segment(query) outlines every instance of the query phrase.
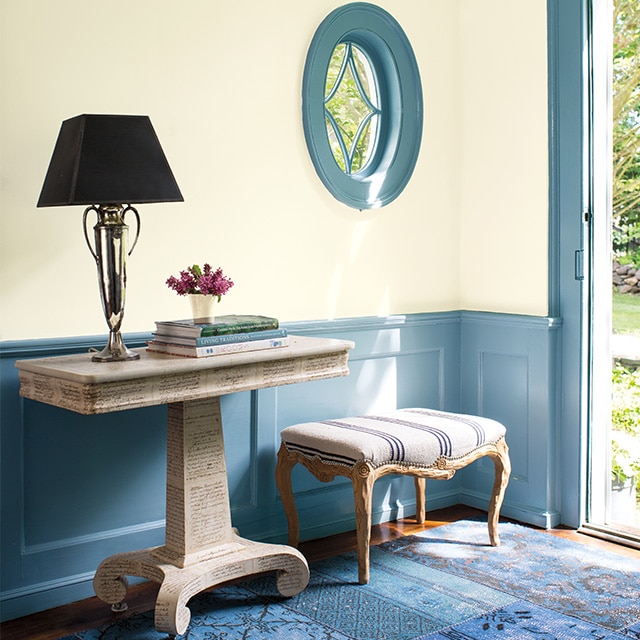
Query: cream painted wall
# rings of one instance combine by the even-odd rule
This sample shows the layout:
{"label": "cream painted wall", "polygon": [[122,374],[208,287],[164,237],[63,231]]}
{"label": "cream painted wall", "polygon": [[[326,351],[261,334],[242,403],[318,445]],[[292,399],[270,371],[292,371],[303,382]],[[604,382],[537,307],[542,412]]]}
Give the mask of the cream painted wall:
{"label": "cream painted wall", "polygon": [[548,150],[546,0],[462,0],[460,6],[460,69],[462,122],[460,158],[461,191],[460,200],[460,306],[464,309],[540,315],[547,315],[548,215]]}
{"label": "cream painted wall", "polygon": [[[423,80],[425,122],[421,154],[411,183],[394,203],[380,210],[360,213],[337,202],[324,190],[308,158],[301,124],[300,87],[306,50],[317,25],[339,2],[324,0],[237,1],[189,0],[180,3],[154,0],[1,0],[1,103],[0,336],[1,340],[105,334],[94,263],[84,243],[81,226],[82,208],[35,208],[61,121],[81,113],[149,114],[186,200],[181,204],[140,205],[143,233],[129,262],[125,333],[152,330],[154,320],[188,315],[188,303],[165,288],[164,279],[190,263],[208,261],[223,268],[237,283],[224,300],[221,313],[268,313],[284,321],[395,314],[469,308],[541,314],[546,313],[546,105],[538,93],[546,87],[546,35],[543,0],[381,0],[403,26],[413,44]],[[496,254],[507,263],[523,263],[530,287],[524,292],[503,278]],[[506,38],[511,46],[505,60],[496,46]],[[523,240],[523,244],[507,242],[502,232]]]}

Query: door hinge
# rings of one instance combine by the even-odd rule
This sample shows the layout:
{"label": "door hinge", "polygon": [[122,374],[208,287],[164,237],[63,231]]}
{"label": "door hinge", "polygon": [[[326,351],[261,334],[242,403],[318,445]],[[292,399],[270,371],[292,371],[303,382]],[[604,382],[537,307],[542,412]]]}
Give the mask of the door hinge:
{"label": "door hinge", "polygon": [[580,281],[584,279],[584,250],[575,250],[575,279]]}

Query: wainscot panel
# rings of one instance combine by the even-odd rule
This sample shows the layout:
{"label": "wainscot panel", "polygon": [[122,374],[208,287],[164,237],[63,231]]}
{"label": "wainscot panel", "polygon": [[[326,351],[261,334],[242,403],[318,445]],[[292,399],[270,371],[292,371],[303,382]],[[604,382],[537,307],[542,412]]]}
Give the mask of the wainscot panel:
{"label": "wainscot panel", "polygon": [[[556,431],[560,377],[559,348],[561,321],[555,318],[535,318],[482,313],[463,312],[461,326],[461,411],[495,418],[507,426],[507,437],[512,465],[512,474],[501,514],[545,528],[560,524],[559,489],[556,476],[557,444]],[[493,479],[493,464],[485,457],[472,467],[462,471],[464,503],[484,509]]]}
{"label": "wainscot panel", "polygon": [[[545,526],[556,521],[554,465],[555,363],[559,322],[550,319],[453,312],[284,324],[291,334],[353,339],[357,347],[350,353],[350,377],[226,395],[222,407],[232,518],[241,535],[258,540],[286,542],[286,524],[274,477],[280,430],[295,423],[418,406],[477,413],[500,419],[508,426],[514,473],[502,513]],[[104,337],[0,343],[1,403],[1,612],[3,621],[93,595],[92,576],[102,558],[118,552],[158,545],[164,540],[166,407],[154,407],[98,416],[83,416],[20,398],[15,360],[75,353],[103,346]],[[355,529],[352,488],[344,478],[323,485],[299,467],[293,477],[303,540]],[[428,482],[428,510],[464,502],[485,509],[491,491],[492,465],[479,461],[448,482]],[[415,497],[411,478],[387,477],[375,483],[373,521],[380,522],[414,514]],[[143,346],[149,334],[126,335],[128,346]]]}

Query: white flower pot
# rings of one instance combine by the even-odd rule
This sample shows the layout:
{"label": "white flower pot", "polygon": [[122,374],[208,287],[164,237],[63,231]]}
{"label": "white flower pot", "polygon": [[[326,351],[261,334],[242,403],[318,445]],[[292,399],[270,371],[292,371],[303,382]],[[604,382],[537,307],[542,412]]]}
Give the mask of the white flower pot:
{"label": "white flower pot", "polygon": [[195,323],[211,323],[215,321],[214,309],[217,296],[212,295],[194,294],[189,294],[189,298],[192,311],[192,316]]}

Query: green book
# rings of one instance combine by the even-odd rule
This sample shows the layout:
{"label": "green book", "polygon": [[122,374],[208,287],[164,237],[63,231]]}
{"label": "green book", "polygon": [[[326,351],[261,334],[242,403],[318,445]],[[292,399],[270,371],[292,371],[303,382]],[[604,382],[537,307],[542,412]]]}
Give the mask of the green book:
{"label": "green book", "polygon": [[165,335],[191,337],[202,337],[269,330],[278,328],[279,323],[276,318],[254,315],[218,315],[213,323],[196,323],[191,319],[168,321],[156,321],[157,332]]}

